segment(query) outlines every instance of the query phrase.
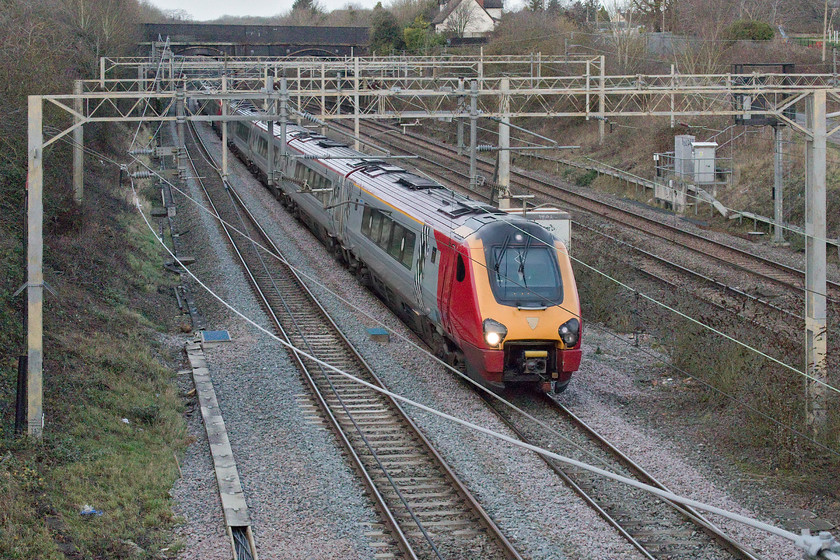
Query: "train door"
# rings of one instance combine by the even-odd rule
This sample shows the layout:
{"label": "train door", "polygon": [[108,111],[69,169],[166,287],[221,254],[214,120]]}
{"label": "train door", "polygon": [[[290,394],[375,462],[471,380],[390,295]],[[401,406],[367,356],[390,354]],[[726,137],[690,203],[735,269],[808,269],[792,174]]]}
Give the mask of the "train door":
{"label": "train door", "polygon": [[439,259],[437,297],[439,307],[441,315],[441,323],[447,332],[451,332],[451,315],[450,296],[452,288],[453,279],[455,274],[457,252],[452,248],[452,240],[436,232],[435,237],[435,243],[439,252]]}
{"label": "train door", "polygon": [[437,323],[440,319],[436,290],[439,278],[438,265],[440,257],[435,240],[433,227],[425,222],[421,227],[418,246],[413,264],[415,291],[415,305],[424,313],[430,316],[431,320]]}

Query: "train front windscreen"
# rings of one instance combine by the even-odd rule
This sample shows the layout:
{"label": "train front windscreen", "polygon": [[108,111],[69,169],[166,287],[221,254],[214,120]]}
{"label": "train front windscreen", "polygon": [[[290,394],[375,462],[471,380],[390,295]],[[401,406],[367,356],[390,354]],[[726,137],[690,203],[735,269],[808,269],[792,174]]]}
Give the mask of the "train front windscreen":
{"label": "train front windscreen", "polygon": [[563,287],[556,255],[553,247],[529,242],[530,238],[526,239],[525,243],[513,243],[507,238],[502,244],[490,246],[486,251],[489,278],[494,297],[499,304],[520,307],[547,307],[563,303]]}

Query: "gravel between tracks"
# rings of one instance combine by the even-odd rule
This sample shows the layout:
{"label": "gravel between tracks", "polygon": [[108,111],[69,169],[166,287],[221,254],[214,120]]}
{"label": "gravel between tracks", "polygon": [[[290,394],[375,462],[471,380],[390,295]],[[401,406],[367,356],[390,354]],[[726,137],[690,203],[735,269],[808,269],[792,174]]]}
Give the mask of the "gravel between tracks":
{"label": "gravel between tracks", "polygon": [[[305,392],[296,370],[279,344],[238,318],[204,292],[196,288],[198,305],[210,329],[228,329],[234,342],[205,351],[245,493],[259,554],[269,559],[370,558],[374,553],[365,534],[377,520],[351,470],[336,451],[332,435],[317,425],[308,423],[294,397]],[[180,532],[185,545],[181,559],[230,558],[230,548],[225,536],[215,479],[200,415],[196,409],[189,424],[197,442],[190,447],[182,464],[183,477],[176,486],[175,495],[186,521]],[[264,326],[269,325],[246,281],[239,264],[234,261],[214,219],[177,194],[179,230],[191,232],[182,237],[188,251],[197,258],[191,270],[234,307]],[[190,196],[203,201],[199,188],[190,182]]]}
{"label": "gravel between tracks", "polygon": [[[363,532],[375,518],[350,471],[334,447],[331,436],[306,422],[293,397],[304,390],[284,351],[203,296],[198,301],[212,328],[228,328],[235,343],[208,351],[208,359],[248,499],[260,554],[267,558],[371,557]],[[460,428],[429,414],[408,410],[509,537],[527,558],[638,558],[637,554],[551,474],[534,456]],[[746,513],[750,513],[708,476],[706,463],[648,427],[644,419],[633,414],[632,399],[637,390],[624,366],[644,367],[623,342],[589,330],[585,342],[587,358],[563,401],[676,491]],[[395,338],[387,346],[369,340],[365,329],[377,323],[329,296],[322,301],[389,387],[405,396],[504,433],[508,433],[474,393],[422,353]],[[293,262],[371,315],[382,318],[390,329],[412,338],[411,333],[324,251],[314,238],[289,217],[264,188],[246,174],[240,164],[232,159],[233,181],[258,218]],[[211,217],[180,210],[181,229],[194,232],[184,239],[198,259],[192,269],[250,317],[263,316],[237,266],[233,263]],[[224,535],[212,535],[213,513],[219,509],[208,500],[207,489],[215,491],[207,457],[195,449],[205,447],[202,430],[185,458],[184,478],[176,487],[176,496],[186,514],[184,558],[218,558],[210,544]],[[790,558],[796,554],[777,540],[737,528],[737,534],[771,558]],[[203,136],[217,149],[220,141],[211,133]],[[596,345],[602,349],[599,355],[592,354]]]}

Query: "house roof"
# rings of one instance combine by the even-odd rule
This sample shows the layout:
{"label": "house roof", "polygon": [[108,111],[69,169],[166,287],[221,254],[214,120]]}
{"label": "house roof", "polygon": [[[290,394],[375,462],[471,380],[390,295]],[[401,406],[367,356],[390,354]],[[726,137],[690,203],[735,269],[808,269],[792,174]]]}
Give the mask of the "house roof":
{"label": "house roof", "polygon": [[443,9],[437,15],[431,22],[433,24],[439,24],[443,23],[460,3],[463,0],[450,0]]}

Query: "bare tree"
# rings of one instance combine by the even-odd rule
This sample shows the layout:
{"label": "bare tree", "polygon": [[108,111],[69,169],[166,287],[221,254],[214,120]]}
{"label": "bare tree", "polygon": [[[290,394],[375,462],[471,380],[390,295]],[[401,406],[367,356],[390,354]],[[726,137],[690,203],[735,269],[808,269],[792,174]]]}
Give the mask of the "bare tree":
{"label": "bare tree", "polygon": [[620,70],[624,73],[634,73],[643,59],[645,52],[645,41],[634,25],[633,17],[634,13],[633,6],[633,0],[614,0],[605,6],[611,21],[610,32],[607,36],[607,40],[615,53]]}
{"label": "bare tree", "polygon": [[673,22],[673,13],[675,10],[676,0],[632,0],[628,8],[633,10],[637,15],[637,22],[645,25],[648,30],[653,31],[666,31],[666,28],[673,31],[673,25],[666,26],[666,19]]}
{"label": "bare tree", "polygon": [[457,6],[452,11],[445,22],[444,31],[447,33],[460,38],[464,36],[469,25],[477,19],[477,15],[472,0],[460,0]]}
{"label": "bare tree", "polygon": [[187,11],[183,9],[170,9],[162,11],[167,20],[180,21],[186,22],[193,20],[193,16]]}
{"label": "bare tree", "polygon": [[283,23],[287,25],[291,25],[312,26],[321,25],[325,18],[325,11],[322,5],[316,0],[295,0],[289,13],[283,17]]}

